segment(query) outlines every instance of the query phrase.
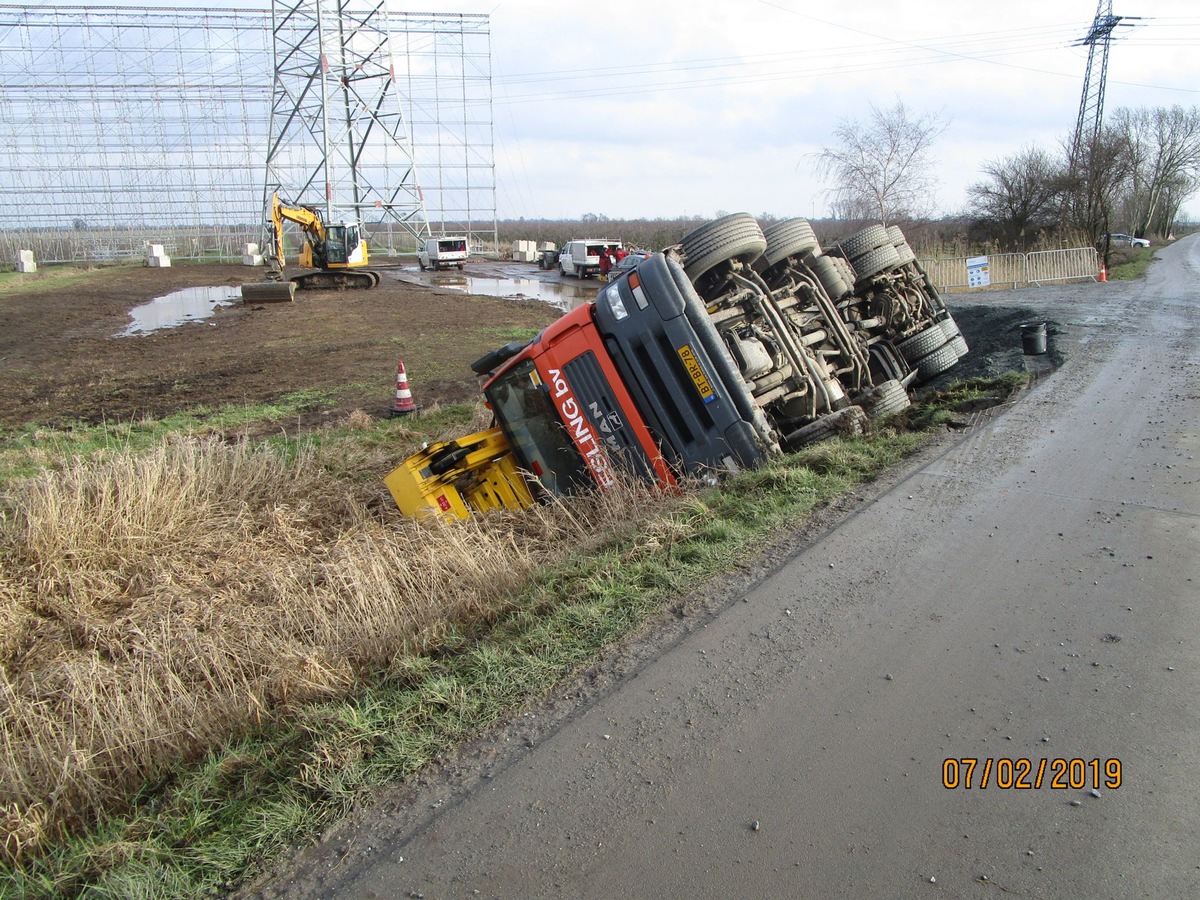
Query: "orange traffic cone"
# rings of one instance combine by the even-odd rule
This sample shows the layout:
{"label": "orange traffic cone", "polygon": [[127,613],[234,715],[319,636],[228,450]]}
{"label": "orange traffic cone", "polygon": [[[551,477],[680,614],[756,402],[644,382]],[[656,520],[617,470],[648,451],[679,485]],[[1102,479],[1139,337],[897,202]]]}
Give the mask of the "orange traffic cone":
{"label": "orange traffic cone", "polygon": [[1099,282],[1107,282],[1107,276],[1105,264],[1101,263],[1100,268],[1098,279]]}
{"label": "orange traffic cone", "polygon": [[397,366],[397,371],[395,397],[392,405],[389,410],[389,416],[398,416],[410,414],[417,411],[420,407],[415,403],[409,390],[404,362],[400,360]]}

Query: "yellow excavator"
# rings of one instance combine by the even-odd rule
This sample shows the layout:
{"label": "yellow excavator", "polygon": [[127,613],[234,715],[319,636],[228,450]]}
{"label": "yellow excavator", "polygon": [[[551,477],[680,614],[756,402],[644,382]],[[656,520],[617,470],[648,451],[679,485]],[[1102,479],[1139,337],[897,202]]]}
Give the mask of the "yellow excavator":
{"label": "yellow excavator", "polygon": [[271,213],[273,237],[274,264],[277,268],[277,277],[281,279],[285,263],[284,222],[289,221],[297,224],[305,237],[298,262],[301,268],[317,270],[293,276],[289,279],[299,289],[341,288],[365,289],[375,287],[380,281],[380,273],[365,268],[368,264],[368,248],[359,223],[326,224],[317,208],[303,205],[288,206],[281,202],[277,193],[272,193]]}

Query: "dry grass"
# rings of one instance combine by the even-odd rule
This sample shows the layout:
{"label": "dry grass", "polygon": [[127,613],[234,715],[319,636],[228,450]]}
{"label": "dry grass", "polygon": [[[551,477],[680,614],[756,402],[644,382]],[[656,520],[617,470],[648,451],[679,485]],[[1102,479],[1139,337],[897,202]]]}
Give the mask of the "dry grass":
{"label": "dry grass", "polygon": [[174,437],[148,451],[114,451],[12,484],[0,509],[0,858],[15,863],[127,806],[135,794],[235,735],[248,733],[284,708],[344,695],[386,673],[402,673],[413,654],[431,651],[448,631],[495,617],[511,594],[543,564],[594,536],[636,527],[636,508],[647,504],[644,491],[615,492],[585,514],[565,506],[539,508],[533,515],[469,522],[459,526],[417,525],[388,510],[372,515],[351,482],[334,476],[313,447],[295,453],[244,443]]}

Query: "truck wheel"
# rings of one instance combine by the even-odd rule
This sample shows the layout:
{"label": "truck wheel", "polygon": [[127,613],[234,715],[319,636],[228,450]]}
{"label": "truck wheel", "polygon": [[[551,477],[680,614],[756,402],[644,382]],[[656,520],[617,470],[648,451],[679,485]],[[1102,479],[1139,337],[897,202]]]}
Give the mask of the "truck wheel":
{"label": "truck wheel", "polygon": [[885,271],[898,267],[900,258],[894,246],[890,244],[871,250],[854,260],[853,264],[858,276],[857,284],[861,284],[871,278]]}
{"label": "truck wheel", "polygon": [[804,446],[835,437],[840,435],[857,436],[862,434],[867,417],[862,408],[852,405],[826,415],[784,437],[783,444],[788,451],[794,451]]}
{"label": "truck wheel", "polygon": [[558,266],[560,277],[565,277],[565,269],[561,261]]}
{"label": "truck wheel", "polygon": [[762,255],[768,244],[754,217],[746,213],[737,213],[706,223],[685,236],[681,242],[686,260],[684,272],[693,284],[703,275],[720,263],[735,259],[751,264]]}
{"label": "truck wheel", "polygon": [[944,318],[940,319],[937,323],[942,330],[948,342],[962,333],[952,315],[948,315]]}
{"label": "truck wheel", "polygon": [[851,289],[845,282],[838,267],[834,263],[832,258],[822,255],[814,258],[810,261],[810,267],[831,299],[835,300],[839,299]]}
{"label": "truck wheel", "polygon": [[948,343],[922,358],[915,363],[918,374],[917,379],[922,382],[926,381],[951,368],[957,363],[959,356],[954,346]]}
{"label": "truck wheel", "polygon": [[911,406],[911,400],[903,384],[898,380],[890,379],[866,391],[855,399],[855,403],[863,408],[869,419],[876,419],[895,414]]}
{"label": "truck wheel", "polygon": [[946,342],[946,337],[940,326],[935,324],[898,343],[895,348],[906,361],[913,363],[937,349],[943,346]]}
{"label": "truck wheel", "polygon": [[800,256],[820,246],[811,224],[803,218],[796,218],[775,223],[762,232],[767,243],[762,259],[766,268],[771,268],[791,256]]}
{"label": "truck wheel", "polygon": [[891,243],[888,237],[887,229],[882,225],[870,225],[840,242],[841,248],[847,259],[852,260],[874,249]]}

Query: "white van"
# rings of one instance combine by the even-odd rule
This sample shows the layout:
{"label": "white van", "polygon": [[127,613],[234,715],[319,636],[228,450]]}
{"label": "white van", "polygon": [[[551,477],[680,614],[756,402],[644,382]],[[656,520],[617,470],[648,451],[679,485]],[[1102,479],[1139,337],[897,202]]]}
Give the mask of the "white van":
{"label": "white van", "polygon": [[440,269],[454,267],[462,270],[468,257],[466,236],[443,236],[427,239],[418,253],[418,261],[421,270],[430,269]]}
{"label": "white van", "polygon": [[618,240],[602,239],[573,240],[564,245],[559,255],[559,270],[561,275],[573,275],[580,278],[587,278],[600,271],[600,256],[607,251],[613,254],[622,243]]}

